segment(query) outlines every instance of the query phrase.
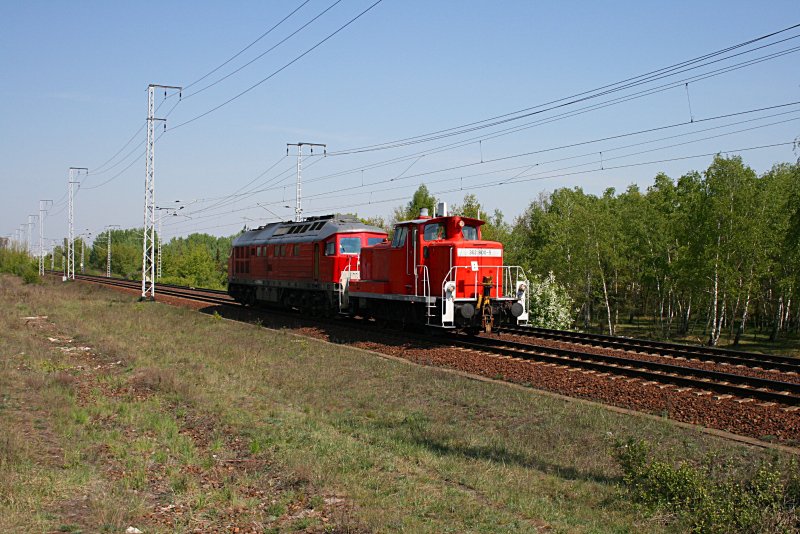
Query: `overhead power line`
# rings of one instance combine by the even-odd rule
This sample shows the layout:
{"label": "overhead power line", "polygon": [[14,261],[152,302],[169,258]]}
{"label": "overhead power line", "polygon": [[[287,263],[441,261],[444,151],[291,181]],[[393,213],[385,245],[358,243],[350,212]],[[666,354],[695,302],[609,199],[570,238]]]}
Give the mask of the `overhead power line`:
{"label": "overhead power line", "polygon": [[[669,83],[574,110],[565,112],[552,116],[541,118],[531,122],[496,131],[491,133],[462,140],[430,149],[369,164],[348,170],[338,172],[306,181],[310,183],[320,181],[374,169],[405,161],[418,161],[421,156],[427,156],[467,146],[476,142],[489,140],[560,120],[576,116],[654,94],[677,87],[683,87],[684,83],[698,81],[749,66],[755,63],[772,59],[778,55],[782,55],[800,50],[800,46],[789,50],[750,60]],[[790,103],[776,106],[756,109],[738,113],[704,119],[697,119],[693,122],[702,122],[748,113],[796,104]],[[270,189],[251,189],[246,193],[260,192]],[[687,121],[673,126],[687,125],[693,121]],[[475,165],[470,163],[465,166]]]}
{"label": "overhead power line", "polygon": [[377,0],[364,10],[314,45],[269,75],[232,97],[218,105],[202,113],[171,128],[173,130],[180,128],[198,120],[214,112],[238,99],[269,80],[313,51],[342,31],[375,7],[384,0]]}
{"label": "overhead power line", "polygon": [[[207,73],[186,86],[186,88],[192,87],[225,66],[245,52],[285,22],[307,4],[311,0],[306,0],[282,19],[271,27],[257,38],[235,54],[219,65]],[[100,165],[96,166],[92,174],[97,175],[103,174],[110,171],[114,167],[106,169],[105,167],[127,148],[130,144],[144,129],[147,123],[145,120],[141,125],[117,152]],[[155,111],[158,111],[165,101],[176,95],[172,94],[160,102]],[[219,80],[211,85],[214,85],[223,80]],[[238,72],[242,67],[233,72]],[[208,86],[200,90],[206,90]],[[144,145],[144,141],[139,145]],[[249,65],[251,62],[244,66]]]}
{"label": "overhead power line", "polygon": [[[684,126],[696,125],[746,115],[800,105],[800,101],[788,103],[719,115],[701,119],[697,119],[693,122],[685,121],[635,131],[576,142],[484,160],[424,172],[417,174],[404,176],[404,179],[484,165],[500,161],[550,152],[639,135],[672,129]],[[379,165],[370,165],[305,180],[306,185],[357,173],[362,170],[373,169]],[[727,127],[781,115],[782,113],[732,123],[715,128]],[[245,193],[248,195],[278,190],[279,186],[259,189],[251,189]],[[418,161],[421,156],[433,154],[438,151],[434,150],[430,152],[408,156],[401,159]],[[374,182],[366,185],[390,182],[401,178],[396,177],[391,179]],[[680,135],[687,135],[708,130],[701,130]],[[394,159],[390,163],[397,163],[402,160]],[[793,110],[785,113],[794,113],[799,110]]]}
{"label": "overhead power line", "polygon": [[306,0],[282,19],[271,27],[257,38],[228,59],[204,75],[185,86],[184,89],[188,89],[216,72],[220,69],[225,66],[245,52],[281,25],[296,13],[311,0]]}
{"label": "overhead power line", "polygon": [[[390,188],[383,187],[379,190],[367,191],[366,189],[378,185],[382,186],[400,180],[405,180],[463,168],[462,166],[424,172],[419,174],[381,180],[367,184],[350,186],[308,195],[310,199],[322,197],[334,198],[337,193],[345,193],[340,196],[352,196],[358,189],[365,189],[364,194],[406,188],[407,185]],[[463,179],[489,175],[518,170],[522,174],[536,167],[558,162],[582,159],[602,152],[596,150],[591,152],[515,167],[490,171],[471,175],[465,175],[437,180],[426,180],[426,184],[460,181],[463,185]],[[638,146],[694,135],[705,132],[788,114],[800,112],[800,109],[746,120],[701,130],[688,132],[611,148],[601,150],[606,154]],[[682,142],[608,158],[606,155],[605,162],[642,154],[676,147],[785,123],[799,119],[797,117],[785,120],[746,128]],[[654,129],[612,136],[600,139],[503,157],[467,165],[471,166],[484,165],[517,157],[532,155],[604,141],[656,131],[663,128]],[[236,212],[248,211],[262,204],[258,203],[240,209],[198,217],[195,211],[192,215],[194,220],[206,218],[221,218]],[[540,172],[539,174],[558,172],[592,164],[589,162]],[[281,205],[284,201],[266,202],[266,206]],[[173,225],[187,224],[187,221],[175,221]],[[686,124],[669,126],[674,127]]]}
{"label": "overhead power line", "polygon": [[[472,186],[471,189],[481,189],[499,187],[527,182],[567,177],[592,172],[604,172],[626,168],[638,167],[670,162],[680,161],[705,157],[711,157],[721,154],[731,154],[749,151],[786,146],[794,146],[795,140],[791,141],[726,150],[722,150],[700,154],[640,162],[615,166],[598,166],[597,168],[569,173],[562,173],[545,176],[529,177],[521,176],[517,179],[508,179],[491,183]],[[328,206],[307,210],[311,214],[325,214],[344,209],[365,207],[365,202],[361,202]],[[193,227],[182,230],[197,232],[242,225],[241,221],[211,226]],[[367,205],[373,205],[397,202],[407,201],[407,195],[368,201]],[[460,187],[430,192],[437,196],[461,191]],[[270,217],[263,219],[264,223],[281,221],[281,218]]]}
{"label": "overhead power line", "polygon": [[[795,24],[783,29],[700,56],[603,86],[515,111],[445,129],[387,142],[348,149],[340,151],[333,151],[328,155],[339,155],[381,150],[425,142],[432,140],[453,136],[523,118],[531,115],[577,103],[646,83],[720,61],[718,60],[698,65],[696,64],[732,51],[798,28],[800,24]],[[728,59],[766,47],[778,44],[800,36],[794,36],[724,58]]]}
{"label": "overhead power line", "polygon": [[[711,157],[722,154],[733,154],[742,152],[787,146],[794,146],[795,140],[770,144],[696,154],[670,158],[610,166],[601,165],[600,161],[594,162],[599,165],[593,169],[578,171],[570,173],[562,173],[544,176],[531,177],[523,174],[519,177],[490,183],[471,186],[470,190],[491,188],[517,184],[526,182],[566,177],[591,172],[602,172],[679,161],[707,157]],[[336,206],[326,206],[309,211],[313,213],[328,213],[336,210],[364,206],[363,202]],[[393,198],[371,201],[370,204],[377,204],[389,202],[395,202],[407,200],[407,196],[401,196]],[[441,195],[461,191],[460,187],[445,190],[433,191],[432,195]]]}
{"label": "overhead power line", "polygon": [[263,57],[296,35],[325,14],[339,4],[343,0],[337,0],[323,11],[306,23],[283,39],[265,51],[246,63],[231,72],[211,83],[185,96],[185,98],[190,98],[218,84],[242,70]]}

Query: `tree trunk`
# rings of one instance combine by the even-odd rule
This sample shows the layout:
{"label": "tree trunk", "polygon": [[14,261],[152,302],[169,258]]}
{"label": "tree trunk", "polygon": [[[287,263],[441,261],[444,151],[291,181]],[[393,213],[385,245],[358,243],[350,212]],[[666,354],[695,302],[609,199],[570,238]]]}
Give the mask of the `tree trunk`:
{"label": "tree trunk", "polygon": [[586,294],[585,310],[584,321],[584,330],[589,331],[591,324],[591,275],[587,269]]}
{"label": "tree trunk", "polygon": [[596,252],[597,258],[597,262],[601,277],[602,285],[603,287],[604,299],[607,312],[607,317],[608,329],[609,335],[614,335],[614,330],[612,322],[612,314],[608,295],[607,286],[600,258],[599,248],[599,244],[597,244]]}
{"label": "tree trunk", "polygon": [[783,298],[781,295],[778,299],[776,306],[776,310],[773,322],[773,325],[769,340],[773,342],[777,341],[778,337],[779,329],[783,312]]}
{"label": "tree trunk", "polygon": [[714,273],[712,296],[710,319],[709,338],[708,342],[709,346],[716,346],[718,338],[717,332],[719,320],[718,314],[719,294],[719,252],[721,241],[721,234],[718,234],[717,245],[717,251],[715,256]]}

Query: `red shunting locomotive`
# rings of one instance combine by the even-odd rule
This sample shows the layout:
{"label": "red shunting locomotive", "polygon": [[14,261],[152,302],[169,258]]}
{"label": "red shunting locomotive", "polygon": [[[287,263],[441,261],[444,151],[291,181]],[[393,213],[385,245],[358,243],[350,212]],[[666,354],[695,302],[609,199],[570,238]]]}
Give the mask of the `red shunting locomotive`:
{"label": "red shunting locomotive", "polygon": [[445,203],[440,203],[435,217],[430,217],[425,209],[417,219],[397,223],[391,241],[383,230],[364,224],[352,217],[338,215],[306,219],[302,222],[274,223],[246,233],[234,240],[229,266],[229,293],[240,302],[251,304],[260,302],[277,304],[310,312],[338,313],[403,323],[473,331],[490,331],[498,324],[526,324],[528,320],[528,281],[521,267],[503,265],[503,248],[501,243],[481,239],[482,220],[447,215]]}

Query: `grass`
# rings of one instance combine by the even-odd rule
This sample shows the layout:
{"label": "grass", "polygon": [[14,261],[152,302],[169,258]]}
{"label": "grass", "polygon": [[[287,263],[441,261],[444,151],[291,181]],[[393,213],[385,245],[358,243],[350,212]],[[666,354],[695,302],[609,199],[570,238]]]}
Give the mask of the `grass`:
{"label": "grass", "polygon": [[[725,457],[731,473],[746,472],[773,455],[652,419],[627,416],[596,407],[380,358],[370,354],[154,303],[138,304],[133,298],[101,288],[71,284],[24,285],[12,277],[0,279],[0,337],[4,346],[0,369],[0,423],[6,431],[0,441],[0,531],[33,530],[121,531],[131,524],[147,532],[222,530],[234,525],[261,530],[459,532],[657,532],[683,528],[633,503],[621,488],[622,472],[613,454],[618,440],[643,439],[656,444],[658,457],[699,461],[711,454]],[[46,314],[49,319],[27,323],[19,318]],[[62,351],[58,346],[91,347],[91,351]],[[47,338],[72,339],[72,343],[52,343]]]}

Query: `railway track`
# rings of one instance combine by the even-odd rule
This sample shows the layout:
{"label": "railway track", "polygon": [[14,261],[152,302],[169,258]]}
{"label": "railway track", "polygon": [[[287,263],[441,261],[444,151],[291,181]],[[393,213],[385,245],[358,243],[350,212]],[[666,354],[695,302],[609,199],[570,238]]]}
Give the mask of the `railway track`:
{"label": "railway track", "polygon": [[700,393],[711,392],[743,398],[749,398],[795,406],[800,405],[800,384],[722,372],[680,366],[630,358],[586,353],[579,350],[571,350],[548,347],[539,347],[525,343],[489,338],[459,339],[460,335],[451,341],[454,346],[479,351],[484,351],[520,359],[571,367],[575,367],[596,372],[633,377],[647,381],[662,383],[693,389]]}
{"label": "railway track", "polygon": [[[228,295],[226,291],[220,290],[197,288],[167,284],[159,284],[157,290],[157,295],[164,295],[173,297],[184,298],[197,301],[206,302],[210,304],[240,306],[237,302]],[[141,282],[127,280],[116,278],[108,278],[100,276],[80,274],[76,274],[75,279],[107,286],[136,290],[141,289]],[[57,272],[54,274],[61,274]]]}
{"label": "railway track", "polygon": [[[711,394],[757,400],[791,406],[800,406],[800,384],[781,381],[637,359],[630,357],[594,354],[576,349],[572,350],[550,347],[541,347],[526,343],[504,339],[447,334],[432,337],[407,335],[403,333],[404,337],[425,343],[436,342],[456,348],[476,351],[504,357],[578,369],[600,375],[607,374],[639,379],[644,382],[690,389],[699,395]],[[654,351],[670,349],[669,355],[676,358],[701,358],[718,363],[753,364],[760,355],[717,350],[709,353],[678,345],[603,336],[580,335],[571,340],[564,332],[530,328],[505,328],[500,331],[529,336],[548,336],[552,339],[587,345],[603,343],[603,347],[625,350]],[[244,307],[222,291],[160,284],[156,294],[233,307]],[[140,282],[86,275],[75,275],[78,280],[110,286],[136,290],[142,286]],[[789,365],[792,359],[772,356],[764,359],[771,365]],[[729,356],[721,352],[733,352],[736,356]],[[608,338],[601,341],[594,340],[593,337]]]}
{"label": "railway track", "polygon": [[672,343],[630,338],[626,338],[597,334],[592,334],[531,327],[502,327],[497,331],[524,337],[532,337],[595,347],[614,349],[629,352],[637,352],[680,359],[686,359],[748,367],[755,369],[800,373],[800,359],[785,356],[769,355],[709,347],[683,345]]}

